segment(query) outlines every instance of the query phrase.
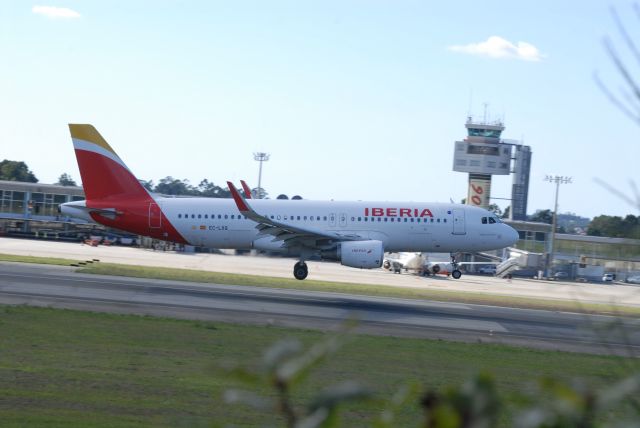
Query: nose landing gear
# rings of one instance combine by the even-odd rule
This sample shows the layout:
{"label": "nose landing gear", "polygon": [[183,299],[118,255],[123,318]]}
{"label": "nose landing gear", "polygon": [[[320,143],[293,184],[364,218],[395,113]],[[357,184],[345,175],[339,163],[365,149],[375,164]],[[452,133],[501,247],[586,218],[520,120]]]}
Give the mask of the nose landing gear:
{"label": "nose landing gear", "polygon": [[294,277],[299,280],[304,280],[308,275],[308,268],[305,262],[301,261],[294,265],[293,272]]}

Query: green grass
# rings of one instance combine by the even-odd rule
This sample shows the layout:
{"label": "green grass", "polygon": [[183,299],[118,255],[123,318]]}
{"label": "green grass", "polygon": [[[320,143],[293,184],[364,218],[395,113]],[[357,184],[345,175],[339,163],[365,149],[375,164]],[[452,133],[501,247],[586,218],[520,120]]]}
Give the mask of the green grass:
{"label": "green grass", "polygon": [[425,288],[395,287],[381,285],[361,284],[321,281],[307,279],[303,281],[293,279],[251,275],[224,273],[183,269],[155,267],[149,267],[104,263],[99,263],[79,269],[77,272],[98,274],[185,281],[291,289],[346,293],[371,296],[393,297],[415,299],[492,305],[499,306],[542,309],[603,314],[613,314],[631,316],[640,316],[640,308],[627,306],[613,306],[604,304],[580,303],[574,301],[528,298],[524,297],[460,291],[436,290]]}
{"label": "green grass", "polygon": [[71,264],[78,263],[78,260],[67,259],[61,258],[43,257],[33,256],[13,255],[7,254],[0,254],[0,261],[13,262],[29,263],[40,264],[61,265],[68,266]]}
{"label": "green grass", "polygon": [[[195,426],[213,422],[246,426],[283,424],[277,417],[243,407],[224,404],[221,397],[224,390],[237,385],[219,370],[212,369],[230,362],[253,365],[259,361],[261,351],[282,337],[296,337],[308,344],[321,339],[324,334],[314,331],[237,325],[41,308],[0,306],[0,424],[4,427],[33,425],[98,427],[117,426]],[[438,341],[357,335],[312,374],[308,383],[295,391],[295,405],[300,406],[321,387],[348,379],[357,380],[375,390],[377,397],[387,397],[407,381],[414,380],[424,387],[440,388],[461,383],[480,370],[488,370],[495,375],[501,397],[506,401],[508,415],[540,376],[551,376],[564,381],[579,377],[594,388],[609,385],[638,368],[638,361],[614,357],[542,351],[497,345],[453,343]],[[381,410],[371,403],[357,403],[345,407],[345,426],[365,426]],[[416,426],[420,415],[416,405],[402,410],[399,426]]]}

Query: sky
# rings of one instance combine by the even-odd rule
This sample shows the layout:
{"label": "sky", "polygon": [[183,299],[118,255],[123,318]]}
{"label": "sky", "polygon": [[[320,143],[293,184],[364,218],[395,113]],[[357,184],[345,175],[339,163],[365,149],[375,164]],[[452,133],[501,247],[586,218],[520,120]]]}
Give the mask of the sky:
{"label": "sky", "polygon": [[[548,173],[572,177],[572,183],[560,187],[559,210],[585,216],[638,214],[637,209],[596,181],[601,180],[629,195],[632,181],[640,185],[640,127],[609,102],[594,80],[595,72],[614,93],[625,87],[604,48],[603,38],[608,36],[634,75],[640,76],[640,66],[627,51],[609,9],[616,9],[632,38],[640,44],[640,21],[628,1],[465,1],[447,2],[389,0],[293,1],[57,1],[42,3],[0,0],[0,159],[24,160],[42,183],[53,183],[64,172],[81,181],[66,123],[92,123],[139,179],[156,181],[168,175],[198,184],[204,177],[217,184],[243,179],[257,187],[258,165],[252,154],[261,150],[272,155],[263,170],[263,187],[274,197],[281,193],[319,200],[460,201],[467,193],[467,174],[452,171],[454,141],[464,138],[467,114],[505,120],[504,138],[522,140],[533,152],[528,211],[553,208],[555,187],[543,180]],[[511,176],[494,176],[492,196],[510,198]],[[510,202],[496,199],[503,208]]]}

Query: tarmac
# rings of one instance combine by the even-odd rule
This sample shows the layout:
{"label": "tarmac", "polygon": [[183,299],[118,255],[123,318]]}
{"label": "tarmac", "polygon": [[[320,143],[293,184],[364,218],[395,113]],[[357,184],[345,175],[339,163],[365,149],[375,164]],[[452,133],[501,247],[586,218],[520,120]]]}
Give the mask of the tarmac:
{"label": "tarmac", "polygon": [[[583,283],[515,278],[508,280],[489,276],[464,274],[459,280],[444,276],[424,277],[409,273],[394,274],[383,269],[363,270],[342,266],[338,263],[308,261],[310,279],[360,284],[372,284],[397,287],[420,288],[447,291],[465,291],[484,294],[570,301],[581,303],[595,303],[607,305],[640,306],[640,287],[621,283]],[[233,255],[230,251],[219,254],[167,252],[120,246],[93,246],[77,243],[19,239],[1,237],[0,242],[0,254],[66,258],[74,260],[86,260],[97,259],[104,262],[143,266],[167,267],[290,278],[295,260],[286,258],[245,255]]]}

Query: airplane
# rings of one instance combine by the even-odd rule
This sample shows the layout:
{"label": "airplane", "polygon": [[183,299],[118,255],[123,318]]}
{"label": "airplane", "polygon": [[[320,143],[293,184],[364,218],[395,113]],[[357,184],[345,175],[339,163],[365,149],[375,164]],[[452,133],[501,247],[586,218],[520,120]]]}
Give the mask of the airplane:
{"label": "airplane", "polygon": [[389,253],[385,255],[385,259],[383,263],[383,268],[391,272],[400,274],[402,270],[409,271],[426,276],[440,274],[448,276],[456,269],[462,266],[499,264],[496,262],[460,262],[454,263],[446,261],[433,261],[429,260],[429,255],[425,253],[401,252],[396,253]]}
{"label": "airplane", "polygon": [[447,252],[452,254],[453,269],[452,276],[457,280],[462,274],[456,264],[454,253],[500,249],[513,245],[518,239],[518,233],[490,212],[480,208],[462,204],[427,202],[355,202],[253,199],[247,186],[243,186],[244,197],[231,182],[227,182],[232,195],[231,199],[193,197],[189,198],[164,197],[147,191],[98,131],[90,124],[68,124],[82,180],[86,200],[61,203],[61,212],[66,215],[91,220],[108,227],[175,243],[213,248],[266,250],[297,258],[293,271],[294,278],[302,280],[308,276],[307,260],[320,259],[338,261],[343,265],[356,268],[372,269],[382,267],[385,252]]}

